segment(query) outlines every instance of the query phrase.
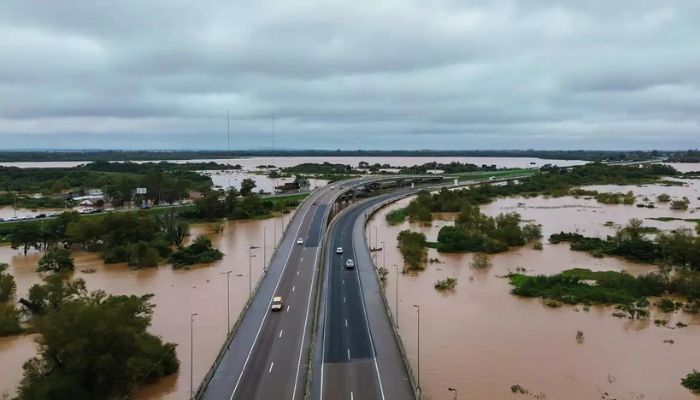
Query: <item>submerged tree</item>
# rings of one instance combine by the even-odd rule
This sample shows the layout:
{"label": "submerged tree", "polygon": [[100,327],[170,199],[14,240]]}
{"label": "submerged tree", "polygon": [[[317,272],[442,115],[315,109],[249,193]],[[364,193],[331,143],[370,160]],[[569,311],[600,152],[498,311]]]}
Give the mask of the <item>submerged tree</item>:
{"label": "submerged tree", "polygon": [[147,332],[152,317],[153,305],[149,302],[152,295],[138,296],[115,296],[99,291],[88,294],[84,289],[84,282],[67,280],[60,274],[50,275],[45,284],[33,286],[36,303],[48,303],[51,297],[54,301],[53,307],[38,307],[44,313],[34,313],[31,321],[35,331],[40,335],[38,355],[24,364],[24,377],[20,386],[18,399],[24,400],[45,399],[75,399],[79,400],[120,398],[128,394],[133,387],[141,382],[171,374],[179,369],[174,343],[163,343],[161,339]]}

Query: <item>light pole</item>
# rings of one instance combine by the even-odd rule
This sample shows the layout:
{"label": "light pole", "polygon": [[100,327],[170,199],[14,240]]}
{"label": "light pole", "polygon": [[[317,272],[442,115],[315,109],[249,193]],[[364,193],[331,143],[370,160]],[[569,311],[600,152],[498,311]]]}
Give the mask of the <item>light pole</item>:
{"label": "light pole", "polygon": [[396,305],[395,310],[396,308],[396,322],[395,320],[397,331],[399,330],[399,294],[398,285],[399,283],[398,268],[397,264],[394,264],[395,270],[396,279],[395,286],[396,286],[395,291],[396,295],[395,297]]}
{"label": "light pole", "polygon": [[194,317],[198,315],[197,313],[193,313],[194,314],[191,314],[190,328],[191,326],[190,339],[190,351],[191,349],[190,356],[190,391],[191,395],[190,398],[194,398],[193,383],[193,360],[194,362],[193,356],[194,352],[193,351],[193,329]]}
{"label": "light pole", "polygon": [[230,330],[230,275],[232,272],[231,270],[224,272],[219,273],[226,276],[227,284],[227,334]]}
{"label": "light pole", "polygon": [[453,399],[456,400],[457,400],[458,392],[457,394],[457,389],[455,388],[449,387],[448,389],[450,392],[454,392],[454,396]]}
{"label": "light pole", "polygon": [[262,247],[263,251],[263,270],[264,270],[267,264],[266,251],[266,226],[263,226],[263,243]]}
{"label": "light pole", "polygon": [[385,268],[386,257],[385,248],[385,242],[383,241],[381,241],[382,246],[383,262],[382,267]]}
{"label": "light pole", "polygon": [[250,246],[249,249],[249,275],[248,273],[249,279],[249,298],[252,294],[252,258],[256,256],[252,254],[253,250],[258,248],[258,246]]}
{"label": "light pole", "polygon": [[415,305],[414,303],[413,307],[417,308],[417,314],[418,318],[417,322],[417,380],[418,380],[417,384],[419,392],[423,393],[422,392],[420,384],[420,305]]}

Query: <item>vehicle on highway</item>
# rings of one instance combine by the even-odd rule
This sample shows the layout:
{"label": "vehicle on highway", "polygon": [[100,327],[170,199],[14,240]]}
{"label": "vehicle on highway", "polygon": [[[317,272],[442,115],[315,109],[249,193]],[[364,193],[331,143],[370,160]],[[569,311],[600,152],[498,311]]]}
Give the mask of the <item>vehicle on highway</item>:
{"label": "vehicle on highway", "polygon": [[299,245],[303,245],[304,242],[303,237],[302,239],[301,237],[297,239],[296,243]]}
{"label": "vehicle on highway", "polygon": [[342,247],[338,247],[336,250],[336,254],[343,254],[343,249]]}
{"label": "vehicle on highway", "polygon": [[355,267],[354,260],[352,259],[347,259],[345,264],[345,268],[349,269],[353,269]]}
{"label": "vehicle on highway", "polygon": [[281,311],[283,305],[283,301],[282,297],[276,296],[278,297],[274,297],[271,306],[271,310],[274,311]]}

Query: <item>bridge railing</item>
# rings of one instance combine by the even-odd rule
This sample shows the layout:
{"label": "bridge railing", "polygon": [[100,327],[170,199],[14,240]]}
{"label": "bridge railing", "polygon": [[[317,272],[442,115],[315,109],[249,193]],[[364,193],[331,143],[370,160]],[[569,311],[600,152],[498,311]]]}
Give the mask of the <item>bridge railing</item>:
{"label": "bridge railing", "polygon": [[[421,394],[416,383],[417,380],[408,358],[407,353],[397,326],[394,314],[391,310],[386,295],[384,286],[377,272],[378,270],[375,259],[372,255],[370,250],[370,257],[375,273],[375,278],[378,280],[380,296],[384,304],[384,308],[390,321],[393,333],[396,339],[403,362],[408,374],[411,386],[414,392],[415,398],[421,399]],[[408,193],[397,197],[392,197],[368,209],[365,215],[364,225],[366,226],[370,217],[376,213],[380,209],[390,204],[405,198],[416,195],[413,193]],[[364,242],[368,249],[372,249],[367,241],[367,236],[363,234]]]}

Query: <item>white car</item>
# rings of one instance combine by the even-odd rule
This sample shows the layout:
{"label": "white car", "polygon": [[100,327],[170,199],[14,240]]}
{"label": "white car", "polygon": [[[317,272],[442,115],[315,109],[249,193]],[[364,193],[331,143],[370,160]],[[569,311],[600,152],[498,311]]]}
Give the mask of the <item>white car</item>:
{"label": "white car", "polygon": [[283,305],[283,301],[282,297],[276,296],[278,297],[274,297],[271,306],[271,310],[274,311],[281,311]]}
{"label": "white car", "polygon": [[345,268],[352,269],[354,268],[355,264],[353,259],[347,259],[345,264]]}
{"label": "white car", "polygon": [[338,247],[336,250],[336,254],[341,254],[343,253],[343,249],[342,247]]}
{"label": "white car", "polygon": [[304,242],[303,238],[298,238],[296,242],[299,245],[303,245],[304,243]]}

